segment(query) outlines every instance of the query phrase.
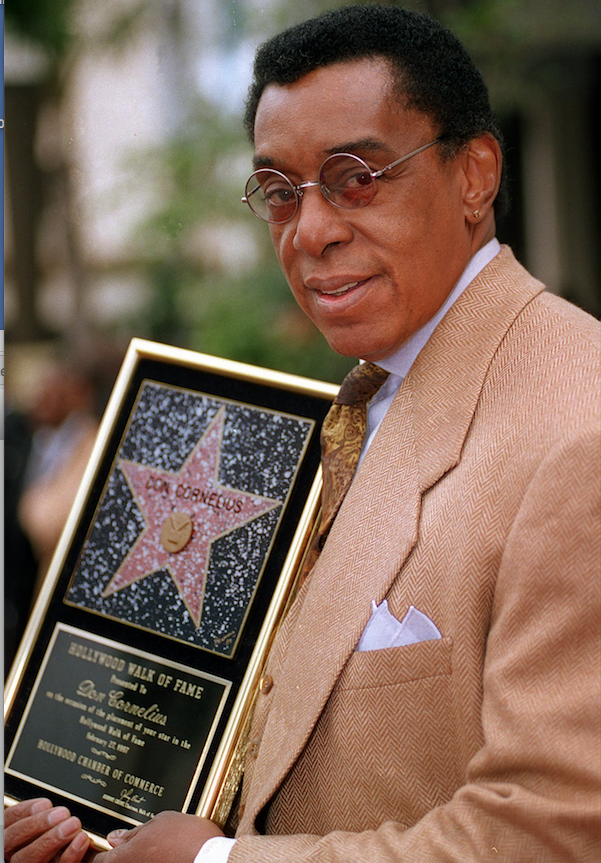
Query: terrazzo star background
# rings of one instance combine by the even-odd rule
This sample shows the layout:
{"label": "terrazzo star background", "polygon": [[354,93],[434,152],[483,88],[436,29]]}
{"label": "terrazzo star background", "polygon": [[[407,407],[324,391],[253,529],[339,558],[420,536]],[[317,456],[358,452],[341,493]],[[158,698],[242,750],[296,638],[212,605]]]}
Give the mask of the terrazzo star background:
{"label": "terrazzo star background", "polygon": [[[145,381],[84,546],[66,601],[227,656],[232,654],[313,426],[312,421]],[[216,538],[204,543],[192,581],[202,589],[205,579],[204,602],[193,603],[190,614],[190,590],[178,588],[172,564],[180,554],[194,550],[194,537],[178,552],[168,555],[158,539],[167,511],[161,513],[159,525],[149,525],[150,510],[144,511],[124,473],[131,462],[155,470],[154,476],[176,489],[182,485],[174,512],[184,511],[182,478],[202,450],[203,442],[213,452],[216,488],[233,500],[255,495],[260,514],[231,529],[215,530]],[[158,530],[157,540],[142,543],[146,548],[146,563],[135,580],[119,579],[119,572],[132,574],[127,562],[151,528]],[[214,445],[221,432],[221,448]],[[193,507],[187,506],[194,521]]]}

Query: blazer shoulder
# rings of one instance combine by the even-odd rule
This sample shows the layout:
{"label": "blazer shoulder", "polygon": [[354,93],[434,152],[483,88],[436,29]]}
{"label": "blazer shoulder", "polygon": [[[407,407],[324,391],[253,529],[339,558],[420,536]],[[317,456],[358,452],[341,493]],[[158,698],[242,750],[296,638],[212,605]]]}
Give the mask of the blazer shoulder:
{"label": "blazer shoulder", "polygon": [[494,407],[495,414],[506,413],[518,425],[534,447],[534,440],[538,440],[544,450],[563,438],[578,434],[590,424],[598,430],[600,421],[601,353],[599,321],[560,297],[546,291],[536,295],[522,308],[502,338],[488,368],[481,395],[481,403]]}
{"label": "blazer shoulder", "polygon": [[543,377],[551,376],[564,381],[573,379],[577,390],[598,385],[601,368],[601,325],[595,318],[566,300],[545,290],[532,298],[521,310],[513,321],[500,345],[499,354],[503,355],[512,349],[521,355],[525,371],[529,367]]}
{"label": "blazer shoulder", "polygon": [[500,286],[509,303],[515,304],[517,312],[515,323],[518,326],[532,316],[536,317],[539,324],[544,320],[548,326],[556,326],[558,334],[569,338],[574,335],[589,345],[593,351],[598,353],[601,349],[601,333],[599,320],[567,300],[554,293],[544,284],[530,273],[515,257],[509,246],[502,246],[501,251],[483,270],[475,283],[480,279],[487,287],[491,285]]}
{"label": "blazer shoulder", "polygon": [[567,300],[546,290],[532,299],[532,311],[539,311],[541,315],[547,317],[550,323],[556,326],[559,332],[569,338],[575,336],[581,340],[583,348],[588,347],[593,355],[601,356],[601,323],[593,316]]}

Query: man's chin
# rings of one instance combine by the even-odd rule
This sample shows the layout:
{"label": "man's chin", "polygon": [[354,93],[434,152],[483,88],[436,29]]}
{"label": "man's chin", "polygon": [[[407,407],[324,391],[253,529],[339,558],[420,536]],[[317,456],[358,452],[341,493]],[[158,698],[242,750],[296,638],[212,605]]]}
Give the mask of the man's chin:
{"label": "man's chin", "polygon": [[363,338],[354,338],[345,333],[329,334],[323,334],[332,350],[341,355],[347,357],[357,358],[371,362],[377,362],[390,354],[372,340]]}

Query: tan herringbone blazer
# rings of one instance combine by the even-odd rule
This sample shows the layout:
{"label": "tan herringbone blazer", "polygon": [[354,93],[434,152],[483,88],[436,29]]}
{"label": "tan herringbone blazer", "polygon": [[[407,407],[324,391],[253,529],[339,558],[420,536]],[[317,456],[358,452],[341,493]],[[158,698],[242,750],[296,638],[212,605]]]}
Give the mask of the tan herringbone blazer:
{"label": "tan herringbone blazer", "polygon": [[[599,860],[599,342],[596,321],[543,289],[505,249],[466,290],[435,331],[404,382],[347,495],[322,554],[278,636],[268,666],[275,685],[259,697],[243,793],[241,823],[229,863],[372,863],[394,861],[433,863],[587,863]],[[443,634],[442,640],[359,654],[353,651],[370,615],[370,602],[387,597],[391,612],[401,619],[411,604],[427,614]]]}

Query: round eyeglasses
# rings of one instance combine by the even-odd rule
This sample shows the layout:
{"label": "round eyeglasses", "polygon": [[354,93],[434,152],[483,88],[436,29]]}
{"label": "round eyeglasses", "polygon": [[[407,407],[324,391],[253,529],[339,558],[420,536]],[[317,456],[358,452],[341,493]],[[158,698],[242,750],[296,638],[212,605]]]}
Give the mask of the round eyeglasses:
{"label": "round eyeglasses", "polygon": [[440,142],[439,138],[418,148],[377,171],[372,171],[364,160],[351,153],[336,153],[327,157],[320,167],[317,181],[309,181],[294,185],[284,173],[271,168],[262,168],[254,172],[247,181],[244,195],[241,200],[247,204],[256,216],[270,223],[280,224],[288,222],[295,216],[305,189],[317,186],[328,201],[339,208],[354,209],[367,206],[373,200],[376,190],[376,180],[401,163]]}

